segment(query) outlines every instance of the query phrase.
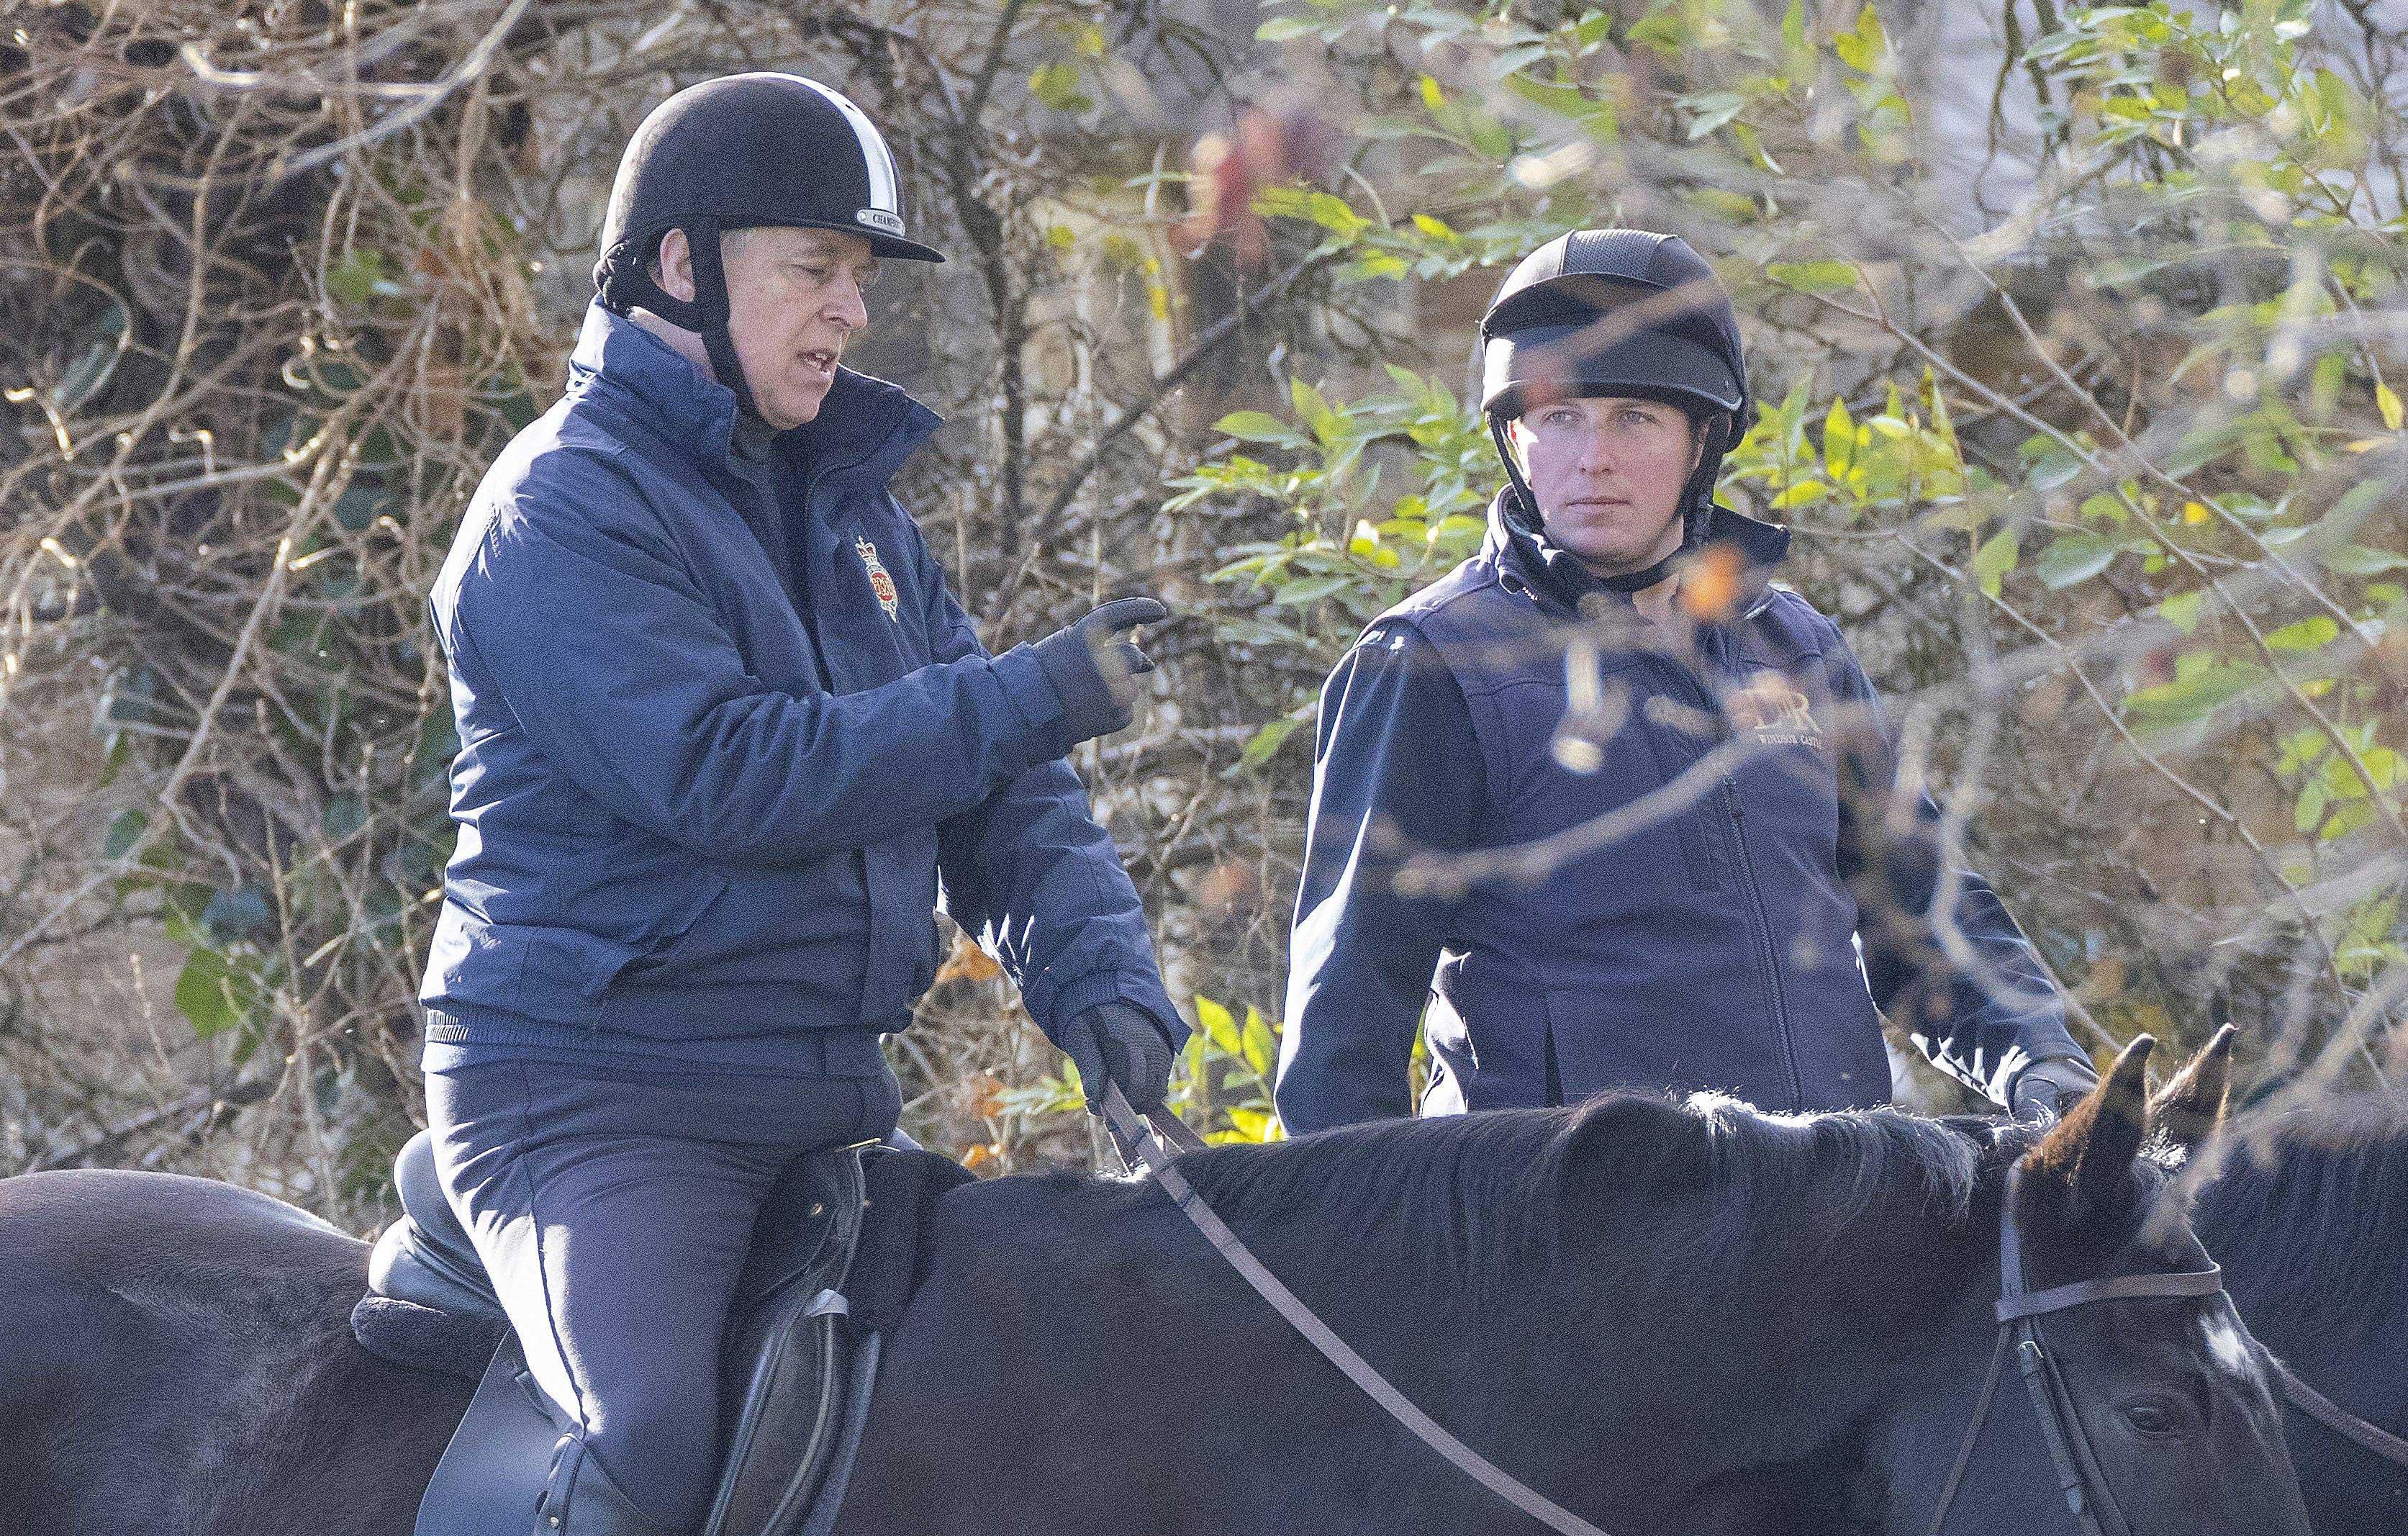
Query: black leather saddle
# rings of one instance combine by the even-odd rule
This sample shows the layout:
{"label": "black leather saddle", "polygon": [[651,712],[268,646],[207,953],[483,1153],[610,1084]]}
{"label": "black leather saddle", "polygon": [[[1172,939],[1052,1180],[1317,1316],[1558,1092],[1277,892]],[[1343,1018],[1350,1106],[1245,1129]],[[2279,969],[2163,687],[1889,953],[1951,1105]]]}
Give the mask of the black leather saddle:
{"label": "black leather saddle", "polygon": [[[704,1536],[796,1536],[831,1524],[873,1385],[881,1332],[899,1312],[918,1273],[919,1231],[926,1202],[970,1175],[934,1154],[866,1143],[804,1156],[787,1170],[762,1206],[723,1344],[724,1471]],[[445,1199],[427,1134],[419,1133],[396,1158],[395,1183],[406,1215],[382,1233],[370,1255],[369,1292],[354,1313],[354,1332],[370,1351],[410,1366],[459,1370],[461,1328],[472,1338],[497,1338],[473,1400],[421,1504],[418,1536],[528,1536],[557,1442],[575,1421],[535,1385],[474,1247]],[[863,1242],[867,1213],[876,1209],[875,1242]],[[848,1299],[848,1287],[863,1292],[864,1308]],[[867,1271],[853,1285],[857,1257]]]}

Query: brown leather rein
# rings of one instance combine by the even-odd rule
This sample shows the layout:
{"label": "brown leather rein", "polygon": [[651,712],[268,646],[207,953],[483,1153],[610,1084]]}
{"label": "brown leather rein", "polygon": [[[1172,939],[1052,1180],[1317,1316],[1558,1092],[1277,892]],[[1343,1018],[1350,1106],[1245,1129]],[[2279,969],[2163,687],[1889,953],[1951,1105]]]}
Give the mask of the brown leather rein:
{"label": "brown leather rein", "polygon": [[[2000,1296],[1994,1308],[1999,1338],[1971,1420],[1928,1529],[1940,1536],[1970,1464],[2010,1354],[2014,1354],[2031,1396],[2070,1511],[2086,1536],[2129,1536],[2129,1527],[2116,1508],[2092,1450],[2070,1407],[2071,1392],[2042,1343],[2040,1317],[2094,1302],[2157,1297],[2207,1298],[2222,1292],[2220,1269],[2165,1274],[2136,1274],[2073,1283],[2036,1292],[2027,1291],[2021,1238],[2014,1218],[2020,1169],[2010,1170],[2000,1214]],[[1382,1409],[1457,1469],[1560,1536],[1607,1536],[1606,1532],[1512,1477],[1439,1425],[1342,1340],[1257,1259],[1173,1165],[1171,1154],[1202,1150],[1203,1140],[1166,1108],[1140,1118],[1116,1084],[1106,1084],[1103,1118],[1122,1158],[1152,1178],[1214,1248],[1290,1326]]]}
{"label": "brown leather rein", "polygon": [[2408,1440],[2391,1433],[2344,1408],[2306,1383],[2277,1358],[2268,1356],[2269,1364],[2286,1400],[2335,1434],[2390,1463],[2408,1469]]}

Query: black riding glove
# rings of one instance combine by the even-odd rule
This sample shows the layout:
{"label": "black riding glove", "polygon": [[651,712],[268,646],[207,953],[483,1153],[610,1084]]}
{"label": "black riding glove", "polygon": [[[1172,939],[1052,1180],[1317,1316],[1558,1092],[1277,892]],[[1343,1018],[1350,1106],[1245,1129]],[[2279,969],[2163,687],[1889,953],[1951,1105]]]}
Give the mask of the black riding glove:
{"label": "black riding glove", "polygon": [[2010,1090],[2010,1113],[2018,1120],[2052,1124],[2095,1089],[2100,1079],[2086,1060],[2060,1057],[2036,1060],[2018,1072]]}
{"label": "black riding glove", "polygon": [[1154,667],[1127,633],[1140,625],[1163,622],[1169,610],[1155,598],[1140,596],[1110,601],[1076,623],[1037,642],[1033,648],[1064,707],[1072,744],[1123,729],[1131,723],[1139,693],[1138,677]]}
{"label": "black riding glove", "polygon": [[1163,1106],[1175,1051],[1167,1033],[1147,1012],[1125,1002],[1106,1002],[1077,1016],[1065,1027],[1059,1043],[1078,1069],[1089,1110],[1099,1112],[1107,1082],[1118,1084],[1134,1110],[1146,1114]]}

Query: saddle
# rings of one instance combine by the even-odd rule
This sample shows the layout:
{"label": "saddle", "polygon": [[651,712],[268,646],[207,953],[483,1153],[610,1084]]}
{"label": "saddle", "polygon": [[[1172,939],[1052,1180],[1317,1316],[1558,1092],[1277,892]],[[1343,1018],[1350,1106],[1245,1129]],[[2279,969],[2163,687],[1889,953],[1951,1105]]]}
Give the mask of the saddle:
{"label": "saddle", "polygon": [[[972,1176],[949,1160],[927,1152],[865,1143],[804,1156],[784,1173],[761,1209],[723,1341],[723,1472],[703,1536],[799,1536],[831,1526],[867,1412],[882,1337],[899,1314],[918,1276],[921,1225],[931,1199]],[[537,1385],[470,1240],[445,1199],[427,1134],[419,1133],[397,1156],[394,1178],[405,1214],[380,1237],[369,1260],[369,1291],[353,1313],[353,1332],[371,1353],[404,1365],[477,1377],[480,1385],[422,1500],[417,1536],[528,1536],[557,1443],[576,1421]]]}

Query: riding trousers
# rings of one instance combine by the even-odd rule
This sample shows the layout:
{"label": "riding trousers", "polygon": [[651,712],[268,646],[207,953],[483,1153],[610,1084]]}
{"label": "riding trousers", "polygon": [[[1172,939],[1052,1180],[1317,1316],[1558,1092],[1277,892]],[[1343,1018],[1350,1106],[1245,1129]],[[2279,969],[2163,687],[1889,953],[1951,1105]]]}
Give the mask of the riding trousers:
{"label": "riding trousers", "polygon": [[752,1071],[657,1070],[556,1056],[487,1060],[428,1073],[427,1095],[436,1157],[449,1197],[488,1270],[538,1385],[575,1423],[585,1450],[642,1515],[673,1532],[699,1529],[716,1486],[721,1336],[760,1206],[784,1168],[805,1152],[888,1135],[899,1114],[900,1092],[893,1074],[811,1077]]}

